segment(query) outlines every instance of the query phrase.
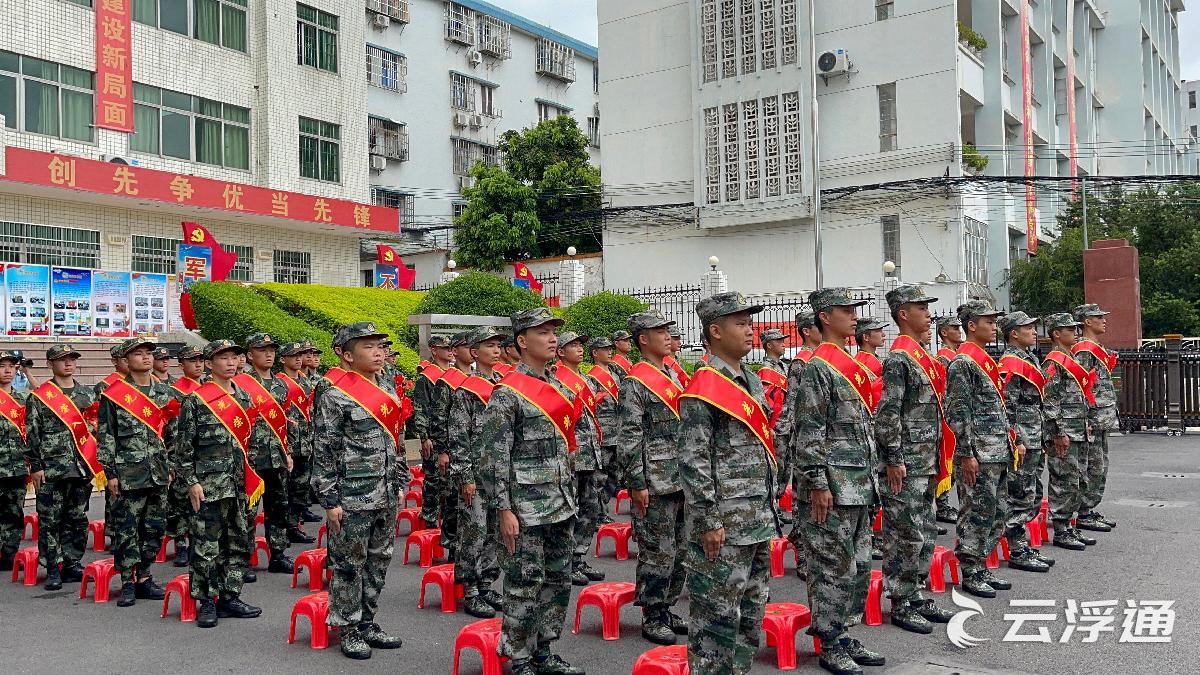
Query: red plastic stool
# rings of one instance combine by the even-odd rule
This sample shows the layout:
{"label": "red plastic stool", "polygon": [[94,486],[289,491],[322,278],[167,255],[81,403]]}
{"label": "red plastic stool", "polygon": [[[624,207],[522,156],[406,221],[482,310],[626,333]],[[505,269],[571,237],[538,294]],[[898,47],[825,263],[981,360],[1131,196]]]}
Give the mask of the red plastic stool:
{"label": "red plastic stool", "polygon": [[[779,602],[766,604],[762,626],[767,638],[765,646],[776,648],[777,670],[793,670],[797,667],[796,652],[796,636],[800,630],[809,626],[811,621],[811,613],[808,607],[799,603]],[[814,649],[819,654],[820,639],[814,635],[813,639]]]}
{"label": "red plastic stool", "polygon": [[1025,525],[1027,532],[1030,546],[1034,548],[1040,547],[1043,543],[1041,526],[1035,516],[1035,519],[1028,522]]}
{"label": "red plastic stool", "polygon": [[414,544],[418,545],[420,556],[420,566],[424,568],[432,567],[433,560],[446,554],[440,543],[441,529],[426,529],[409,534],[406,540],[403,564],[408,564],[410,547]]}
{"label": "red plastic stool", "polygon": [[781,537],[772,539],[770,557],[771,575],[774,579],[785,576],[784,565],[786,553],[789,549],[792,551],[794,563],[798,566],[799,562],[798,553],[789,539]]}
{"label": "red plastic stool", "polygon": [[881,532],[883,528],[882,529],[883,517],[883,510],[881,507],[876,513],[872,524],[872,528],[873,532]]}
{"label": "red plastic stool", "polygon": [[319,547],[323,546],[323,541],[327,534],[327,524],[324,523],[319,527],[316,544]]}
{"label": "red plastic stool", "polygon": [[[167,559],[167,547],[168,543],[173,541],[172,537],[168,535],[162,536],[160,547],[155,562],[158,563],[164,563]],[[178,555],[178,544],[175,544],[174,548],[175,550],[175,554]]]}
{"label": "red plastic stool", "polygon": [[402,522],[408,522],[410,533],[425,529],[425,525],[423,521],[420,517],[420,508],[406,508],[398,511],[396,523],[395,535],[400,536],[400,526]]}
{"label": "red plastic stool", "polygon": [[161,618],[165,618],[168,613],[169,605],[172,594],[178,595],[180,599],[180,621],[185,622],[195,621],[197,616],[197,608],[195,599],[190,596],[190,575],[185,573],[177,576],[168,583],[165,588]]}
{"label": "red plastic stool", "polygon": [[1043,542],[1051,542],[1049,531],[1048,522],[1048,515],[1045,509],[1035,518],[1034,522],[1038,523],[1040,530],[1041,537]]}
{"label": "red plastic stool", "polygon": [[415,507],[419,508],[423,506],[423,490],[419,489],[409,489],[406,493],[404,499],[404,507],[408,508],[411,501]]}
{"label": "red plastic stool", "polygon": [[1048,497],[1043,497],[1040,509],[1040,515],[1048,515]]}
{"label": "red plastic stool", "polygon": [[883,574],[881,570],[872,570],[868,588],[868,593],[865,605],[865,613],[864,624],[870,626],[882,625]]}
{"label": "red plastic stool", "polygon": [[425,476],[424,472],[421,466],[418,465],[414,465],[409,467],[410,476],[414,479],[423,480]]}
{"label": "red plastic stool", "polygon": [[601,525],[597,530],[594,556],[600,558],[600,544],[605,539],[611,539],[615,544],[615,560],[627,560],[629,556],[628,545],[632,535],[632,525],[627,522],[614,522]]}
{"label": "red plastic stool", "polygon": [[12,582],[17,582],[22,569],[24,573],[23,584],[26,586],[33,586],[37,584],[38,578],[38,548],[34,546],[19,549],[14,555],[13,559],[12,578]]}
{"label": "red plastic stool", "polygon": [[89,580],[94,581],[94,602],[99,603],[110,601],[110,582],[117,573],[114,558],[109,557],[97,560],[90,563],[84,567],[80,588],[79,598],[83,600],[87,595]]}
{"label": "red plastic stool", "polygon": [[287,643],[291,644],[295,642],[296,625],[298,616],[303,616],[308,618],[310,625],[310,644],[312,649],[324,649],[328,647],[328,632],[326,623],[329,601],[327,591],[303,596],[294,604],[291,616]]}
{"label": "red plastic stool", "polygon": [[679,645],[658,647],[650,650],[639,656],[635,662],[632,671],[633,675],[688,675],[690,671],[688,663],[687,645]]}
{"label": "red plastic stool", "polygon": [[454,564],[444,564],[427,568],[422,577],[418,609],[423,609],[425,605],[425,597],[426,585],[435,584],[439,586],[441,593],[441,610],[445,613],[453,613],[457,611],[457,599],[464,597],[464,589],[462,585],[454,582]]}
{"label": "red plastic stool", "polygon": [[498,655],[497,650],[500,638],[502,618],[498,617],[474,622],[463,627],[459,632],[455,641],[455,651],[452,675],[458,675],[461,652],[466,649],[472,649],[477,651],[481,654],[483,675],[501,675],[501,664],[509,659]]}
{"label": "red plastic stool", "polygon": [[310,591],[317,592],[321,591],[323,587],[323,580],[331,575],[331,571],[325,568],[327,553],[326,548],[317,548],[302,552],[296,557],[293,572],[291,587],[297,589],[298,572],[303,568],[308,570],[308,586]]}
{"label": "red plastic stool", "polygon": [[105,520],[91,520],[88,525],[89,531],[93,538],[93,545],[92,550],[95,552],[102,552],[106,550],[105,529]]}
{"label": "red plastic stool", "polygon": [[258,527],[263,527],[265,533],[265,514],[261,511],[256,514],[254,524],[256,531]]}
{"label": "red plastic stool", "polygon": [[621,506],[622,502],[632,502],[627,489],[622,489],[616,494],[614,508],[614,514],[621,514]]}
{"label": "red plastic stool", "polygon": [[408,485],[409,489],[421,488],[423,491],[424,479],[422,478],[412,478]]}
{"label": "red plastic stool", "polygon": [[594,606],[601,610],[602,618],[602,634],[604,640],[619,640],[620,618],[619,613],[622,606],[633,602],[636,594],[635,584],[628,582],[605,582],[590,585],[582,589],[577,599],[573,634],[579,634],[581,609],[586,606]]}
{"label": "red plastic stool", "polygon": [[26,539],[25,533],[27,528],[30,533],[28,539],[36,542],[39,538],[39,518],[36,512],[24,514],[22,535],[22,539]]}
{"label": "red plastic stool", "polygon": [[1009,559],[1009,552],[1006,538],[1000,537],[997,545],[985,560],[985,564],[988,569],[998,569],[1000,566],[1001,555],[1005,561]]}
{"label": "red plastic stool", "polygon": [[791,513],[793,509],[793,486],[788,485],[783,494],[779,499],[779,507],[782,512]]}
{"label": "red plastic stool", "polygon": [[270,559],[270,553],[269,546],[265,537],[261,536],[255,537],[254,548],[251,553],[249,564],[251,568],[258,566],[259,562],[259,551],[262,550],[265,554],[268,564]]}
{"label": "red plastic stool", "polygon": [[946,591],[945,576],[945,570],[949,569],[951,581],[954,585],[960,583],[958,560],[953,551],[941,546],[935,546],[931,559],[928,585],[931,592],[942,593]]}

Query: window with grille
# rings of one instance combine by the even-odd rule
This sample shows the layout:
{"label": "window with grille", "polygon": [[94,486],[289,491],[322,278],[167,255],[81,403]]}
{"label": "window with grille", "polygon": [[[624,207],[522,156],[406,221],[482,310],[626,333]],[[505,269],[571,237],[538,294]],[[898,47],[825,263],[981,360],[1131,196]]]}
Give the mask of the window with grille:
{"label": "window with grille", "polygon": [[379,187],[372,187],[372,204],[397,209],[400,215],[400,222],[402,227],[408,227],[413,224],[415,216],[414,199],[413,195],[395,190]]}
{"label": "window with grille", "polygon": [[475,12],[457,3],[447,2],[445,10],[445,22],[444,31],[445,39],[467,45],[473,45],[475,41]]}
{"label": "window with grille", "polygon": [[883,21],[893,17],[894,15],[894,0],[875,0],[876,12],[876,21]]}
{"label": "window with grille", "polygon": [[703,111],[704,177],[704,203],[709,204],[800,194],[802,186],[802,153],[799,92],[786,93],[708,108]]}
{"label": "window with grille", "polygon": [[511,25],[499,19],[485,14],[479,14],[478,19],[477,45],[480,51],[501,59],[507,59],[511,57],[510,37],[511,33]]}
{"label": "window with grille", "polygon": [[340,126],[304,117],[299,117],[299,139],[300,173],[304,177],[331,182],[340,182]]}
{"label": "window with grille", "polygon": [[370,85],[400,93],[405,93],[407,89],[407,60],[405,56],[379,47],[366,45],[367,80]]}
{"label": "window with grille", "polygon": [[986,224],[982,222],[969,217],[964,217],[964,229],[966,260],[965,272],[967,281],[986,286],[988,282],[987,256],[988,240]]}
{"label": "window with grille", "polygon": [[901,267],[900,228],[900,220],[898,215],[886,215],[881,217],[881,234],[882,240],[883,262],[890,261],[895,264],[895,275],[899,278]]}
{"label": "window with grille", "polygon": [[254,248],[250,246],[231,245],[223,244],[222,247],[226,250],[237,254],[237,260],[228,277],[228,280],[248,282],[254,281]]}
{"label": "window with grille", "polygon": [[311,271],[311,257],[309,252],[288,251],[275,249],[273,253],[273,273],[274,281],[280,283],[292,283],[303,284],[310,283]]}
{"label": "window with grille", "polygon": [[600,133],[599,129],[600,117],[587,117],[587,134],[590,146],[596,148],[600,148]]}
{"label": "window with grille", "polygon": [[366,9],[372,12],[389,16],[391,19],[403,22],[409,22],[409,4],[408,0],[366,0]]}
{"label": "window with grille", "polygon": [[877,86],[879,110],[880,130],[879,135],[881,152],[893,151],[897,149],[897,118],[896,95],[896,82]]}
{"label": "window with grille", "polygon": [[477,161],[481,161],[487,166],[498,166],[498,151],[496,147],[475,142],[468,139],[452,138],[452,168],[455,175],[468,175],[471,168]]}
{"label": "window with grille", "polygon": [[451,73],[451,108],[472,113],[476,111],[476,100],[475,91],[471,84],[471,80],[463,74]]}
{"label": "window with grille", "polygon": [[132,238],[132,252],[131,271],[164,274],[172,274],[177,271],[178,247],[182,243],[182,239],[135,235]]}
{"label": "window with grille", "polygon": [[537,42],[536,61],[536,72],[562,80],[569,83],[575,81],[575,53],[573,49],[544,38]]}
{"label": "window with grille", "polygon": [[297,21],[297,64],[310,66],[333,73],[338,73],[338,17],[310,6],[298,3],[296,7]]}
{"label": "window with grille", "polygon": [[408,134],[404,124],[376,117],[369,117],[368,139],[369,143],[369,153],[400,161],[407,161],[409,154]]}
{"label": "window with grille", "polygon": [[100,231],[0,221],[0,262],[5,262],[87,268],[100,268]]}

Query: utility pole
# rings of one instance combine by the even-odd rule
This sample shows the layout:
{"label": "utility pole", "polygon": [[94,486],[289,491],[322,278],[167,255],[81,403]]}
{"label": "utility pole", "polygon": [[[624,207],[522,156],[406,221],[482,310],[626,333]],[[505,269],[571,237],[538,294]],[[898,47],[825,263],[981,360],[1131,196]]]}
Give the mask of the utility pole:
{"label": "utility pole", "polygon": [[814,236],[814,268],[815,290],[824,286],[823,277],[821,225],[821,191],[819,165],[819,109],[817,97],[817,51],[815,43],[816,33],[816,23],[815,18],[816,0],[808,0],[809,26],[809,65],[811,93],[811,148],[812,200]]}
{"label": "utility pole", "polygon": [[1082,217],[1083,239],[1083,250],[1087,250],[1089,246],[1088,219],[1088,205],[1086,177],[1081,180],[1082,192]]}

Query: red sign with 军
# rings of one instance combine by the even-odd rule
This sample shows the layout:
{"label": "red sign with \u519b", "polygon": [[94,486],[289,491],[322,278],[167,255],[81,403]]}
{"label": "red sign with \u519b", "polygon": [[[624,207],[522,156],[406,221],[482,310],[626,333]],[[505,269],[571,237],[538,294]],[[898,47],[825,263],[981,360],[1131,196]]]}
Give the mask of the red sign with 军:
{"label": "red sign with \u519b", "polygon": [[97,0],[95,8],[96,126],[131,134],[134,130],[132,65],[131,58],[131,0]]}

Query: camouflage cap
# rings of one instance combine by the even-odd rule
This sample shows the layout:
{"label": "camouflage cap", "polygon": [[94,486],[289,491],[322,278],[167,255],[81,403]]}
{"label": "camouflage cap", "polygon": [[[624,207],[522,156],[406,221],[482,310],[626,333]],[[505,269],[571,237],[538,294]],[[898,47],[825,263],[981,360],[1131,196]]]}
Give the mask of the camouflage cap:
{"label": "camouflage cap", "polygon": [[25,356],[21,350],[9,350],[9,352],[19,359],[19,363],[27,366],[31,366],[33,362]]}
{"label": "camouflage cap", "polygon": [[1022,311],[1016,311],[1005,315],[997,321],[998,326],[1004,336],[1010,331],[1020,327],[1034,324],[1039,320],[1038,317],[1031,317]]}
{"label": "camouflage cap", "polygon": [[304,342],[298,341],[283,343],[279,349],[279,356],[295,356],[302,355],[306,350],[306,346]]}
{"label": "camouflage cap", "polygon": [[[60,343],[52,346],[46,351],[46,361],[52,361],[63,358],[70,357],[78,358],[82,355],[73,345]],[[124,356],[120,353],[116,353],[124,343],[120,343],[113,348],[110,352],[114,356]]]}
{"label": "camouflage cap", "polygon": [[717,294],[702,300],[697,304],[696,312],[703,324],[707,325],[721,317],[743,312],[757,313],[763,310],[763,306],[750,304],[742,294],[737,292],[727,292]]}
{"label": "camouflage cap", "polygon": [[606,337],[601,336],[599,337],[595,337],[590,340],[587,345],[587,349],[589,353],[594,350],[598,349],[611,348],[614,346],[611,340]]}
{"label": "camouflage cap", "polygon": [[768,329],[761,332],[759,336],[760,342],[764,344],[769,341],[786,339],[789,336],[778,329]]}
{"label": "camouflage cap", "polygon": [[428,341],[427,346],[431,348],[447,348],[451,346],[451,338],[445,335],[439,335],[432,335]]}
{"label": "camouflage cap", "polygon": [[956,312],[960,321],[964,324],[968,321],[981,317],[996,316],[1002,315],[1004,313],[993,308],[987,300],[968,300],[957,308]]}
{"label": "camouflage cap", "polygon": [[12,361],[14,365],[18,365],[22,362],[23,358],[22,354],[18,351],[0,350],[0,362],[7,361]]}
{"label": "camouflage cap", "polygon": [[565,321],[554,316],[548,308],[544,307],[538,307],[536,308],[528,309],[513,313],[511,317],[513,326],[514,335],[519,334],[529,329],[551,323],[555,327],[561,326]]}
{"label": "camouflage cap", "polygon": [[630,331],[622,330],[618,330],[613,334],[612,339],[613,341],[628,340],[632,340],[632,334]]}
{"label": "camouflage cap", "polygon": [[855,330],[855,335],[858,336],[870,331],[877,330],[882,330],[886,328],[888,324],[883,321],[873,317],[857,318]]}
{"label": "camouflage cap", "polygon": [[203,358],[203,350],[199,347],[192,345],[188,345],[181,349],[177,357],[180,361],[199,358]]}
{"label": "camouflage cap", "polygon": [[455,333],[449,338],[449,347],[454,348],[465,346],[468,346],[470,336],[472,332],[471,330],[466,330]]}
{"label": "camouflage cap", "polygon": [[815,313],[810,308],[797,313],[795,320],[797,331],[800,331],[805,328],[816,326],[817,321]]}
{"label": "camouflage cap", "polygon": [[388,338],[386,339],[385,339],[380,342],[381,346],[387,347],[391,347],[395,344],[394,343],[392,339]]}
{"label": "camouflage cap", "polygon": [[[627,321],[628,331],[629,336],[635,335],[641,331],[664,327],[669,327],[675,324],[675,322],[665,317],[662,312],[656,309],[651,309],[646,311],[632,314]],[[614,336],[614,341],[622,338]],[[625,331],[618,331],[618,335]]]}
{"label": "camouflage cap", "polygon": [[111,357],[115,359],[120,357],[119,351],[122,343],[118,343],[111,346],[109,351]]}
{"label": "camouflage cap", "polygon": [[1054,330],[1064,328],[1076,328],[1082,324],[1076,321],[1071,313],[1065,312],[1050,314],[1043,319],[1043,323],[1048,333]]}
{"label": "camouflage cap", "polygon": [[211,342],[204,348],[203,355],[205,359],[211,359],[220,353],[227,351],[233,351],[237,354],[243,354],[247,351],[245,348],[228,339],[216,340]]}
{"label": "camouflage cap", "polygon": [[119,345],[118,356],[124,357],[136,349],[144,346],[151,347],[153,352],[157,352],[153,341],[147,338],[134,337],[125,340]]}
{"label": "camouflage cap", "polygon": [[1110,312],[1104,311],[1096,304],[1081,304],[1073,309],[1072,314],[1076,321],[1082,322],[1084,318],[1093,317],[1100,317],[1108,315]]}
{"label": "camouflage cap", "polygon": [[322,350],[317,347],[311,340],[307,339],[302,341],[306,352],[310,352],[318,354],[322,354]]}
{"label": "camouflage cap", "polygon": [[682,338],[682,332],[675,323],[668,326],[668,331],[669,335],[673,338]]}
{"label": "camouflage cap", "polygon": [[343,346],[351,340],[366,338],[386,338],[388,334],[380,330],[374,322],[368,321],[360,321],[345,326],[340,332],[338,338],[340,338],[340,342],[335,342],[335,346]]}
{"label": "camouflage cap", "polygon": [[929,296],[923,286],[912,284],[900,286],[888,292],[886,296],[890,311],[894,313],[905,304],[916,303],[929,303],[936,302],[938,298]]}
{"label": "camouflage cap", "polygon": [[495,327],[489,326],[481,326],[470,332],[468,338],[468,343],[470,347],[475,347],[490,340],[497,339],[502,340],[506,337],[498,332]]}
{"label": "camouflage cap", "polygon": [[814,314],[829,308],[838,306],[849,307],[855,307],[868,304],[867,300],[854,298],[849,288],[841,287],[819,289],[809,294],[809,303]]}
{"label": "camouflage cap", "polygon": [[250,335],[246,340],[246,349],[254,348],[273,347],[277,349],[279,345],[269,333],[260,332]]}
{"label": "camouflage cap", "polygon": [[168,359],[168,361],[171,357],[170,351],[166,347],[160,346],[153,349],[153,357],[155,360]]}
{"label": "camouflage cap", "polygon": [[574,342],[580,342],[585,345],[591,336],[581,335],[573,331],[565,331],[557,335],[557,347],[560,349]]}
{"label": "camouflage cap", "polygon": [[939,330],[945,327],[962,327],[962,322],[956,314],[952,316],[939,317],[936,321],[936,328]]}
{"label": "camouflage cap", "polygon": [[501,344],[502,348],[506,348],[511,346],[515,346],[515,336],[510,333],[502,333],[502,340]]}

